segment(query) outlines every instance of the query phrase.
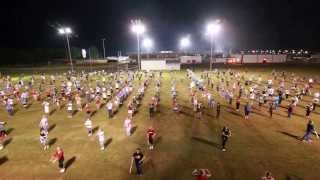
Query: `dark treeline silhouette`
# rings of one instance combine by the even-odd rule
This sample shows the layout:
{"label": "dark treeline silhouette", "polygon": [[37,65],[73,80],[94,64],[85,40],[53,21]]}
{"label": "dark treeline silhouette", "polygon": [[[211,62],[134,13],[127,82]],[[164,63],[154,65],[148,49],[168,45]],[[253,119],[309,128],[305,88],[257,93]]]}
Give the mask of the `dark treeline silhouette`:
{"label": "dark treeline silhouette", "polygon": [[[66,49],[62,48],[0,48],[0,66],[5,67],[21,66],[28,65],[35,65],[33,66],[41,65],[45,65],[57,63],[63,63],[63,61],[68,60],[68,53]],[[71,49],[72,58],[75,59],[82,59],[81,50],[81,48],[73,47]],[[90,51],[91,58],[95,59],[99,57],[99,53],[97,48],[96,47],[92,47],[91,46]],[[88,52],[87,54],[87,58],[89,58]]]}

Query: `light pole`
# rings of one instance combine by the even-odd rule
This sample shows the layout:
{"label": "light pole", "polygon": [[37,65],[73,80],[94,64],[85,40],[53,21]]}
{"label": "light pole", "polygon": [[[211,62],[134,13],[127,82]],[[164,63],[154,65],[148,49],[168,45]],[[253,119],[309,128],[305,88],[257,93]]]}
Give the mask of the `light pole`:
{"label": "light pole", "polygon": [[133,20],[131,21],[132,25],[131,29],[132,31],[132,32],[136,33],[137,41],[137,58],[139,70],[141,70],[141,66],[140,51],[140,37],[146,30],[144,24],[140,21],[142,20],[136,19],[138,20]]}
{"label": "light pole", "polygon": [[104,43],[106,39],[104,37],[102,40],[101,38],[103,45],[103,57],[105,60],[105,43]]}
{"label": "light pole", "polygon": [[220,32],[221,28],[220,22],[221,21],[217,20],[213,22],[212,22],[208,24],[207,23],[206,32],[208,36],[209,34],[210,38],[210,71],[212,71],[213,55],[214,38],[214,36]]}
{"label": "light pole", "polygon": [[73,65],[73,63],[71,53],[69,38],[70,34],[72,34],[72,32],[71,28],[67,27],[63,27],[59,29],[58,30],[59,34],[64,35],[65,35],[67,42],[68,52],[71,68],[71,72],[74,72]]}

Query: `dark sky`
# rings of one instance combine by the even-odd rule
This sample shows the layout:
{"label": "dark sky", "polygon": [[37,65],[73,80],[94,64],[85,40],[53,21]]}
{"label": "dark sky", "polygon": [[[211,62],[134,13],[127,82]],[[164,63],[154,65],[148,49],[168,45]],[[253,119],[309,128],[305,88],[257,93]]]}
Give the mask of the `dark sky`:
{"label": "dark sky", "polygon": [[71,41],[72,45],[80,47],[96,46],[101,48],[101,38],[106,37],[108,54],[120,50],[125,52],[134,50],[135,40],[129,28],[131,19],[140,18],[146,23],[149,35],[155,40],[157,50],[176,49],[180,37],[187,34],[191,35],[194,49],[203,50],[208,49],[209,44],[204,35],[205,23],[211,19],[220,18],[223,24],[223,30],[217,40],[219,45],[225,49],[245,49],[298,48],[315,49],[319,48],[320,36],[320,2],[309,0],[193,0],[75,0],[2,0],[0,8],[0,25],[1,29],[0,40],[0,47],[63,47],[63,40],[57,33],[55,28],[59,25],[70,25],[76,34]]}

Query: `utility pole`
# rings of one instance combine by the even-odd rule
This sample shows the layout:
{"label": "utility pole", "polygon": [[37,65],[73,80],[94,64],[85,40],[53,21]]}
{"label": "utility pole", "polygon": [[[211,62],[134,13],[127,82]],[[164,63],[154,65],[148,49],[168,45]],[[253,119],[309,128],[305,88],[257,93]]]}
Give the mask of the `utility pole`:
{"label": "utility pole", "polygon": [[102,40],[101,38],[103,45],[103,59],[105,59],[105,43],[104,43],[106,39],[104,37]]}

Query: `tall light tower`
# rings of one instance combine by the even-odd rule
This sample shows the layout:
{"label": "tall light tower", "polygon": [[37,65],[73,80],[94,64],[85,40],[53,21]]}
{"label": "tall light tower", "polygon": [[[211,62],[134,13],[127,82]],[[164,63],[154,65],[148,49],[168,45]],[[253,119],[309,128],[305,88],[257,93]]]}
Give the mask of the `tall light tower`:
{"label": "tall light tower", "polygon": [[71,28],[67,27],[63,27],[58,29],[59,34],[63,35],[65,36],[67,41],[68,52],[71,68],[71,72],[74,72],[73,65],[73,63],[71,53],[69,38],[72,33],[72,32]]}
{"label": "tall light tower", "polygon": [[141,66],[140,53],[140,37],[146,30],[145,26],[144,25],[141,21],[142,20],[136,19],[138,20],[132,20],[131,23],[132,24],[131,28],[132,32],[136,34],[137,40],[137,58],[139,70],[141,70]]}
{"label": "tall light tower", "polygon": [[217,21],[211,22],[208,24],[207,25],[206,30],[206,34],[210,36],[210,71],[212,70],[213,56],[214,37],[221,31],[221,25],[220,20],[215,20]]}
{"label": "tall light tower", "polygon": [[103,46],[103,57],[105,60],[105,40],[107,39],[103,38],[100,40],[102,40]]}

